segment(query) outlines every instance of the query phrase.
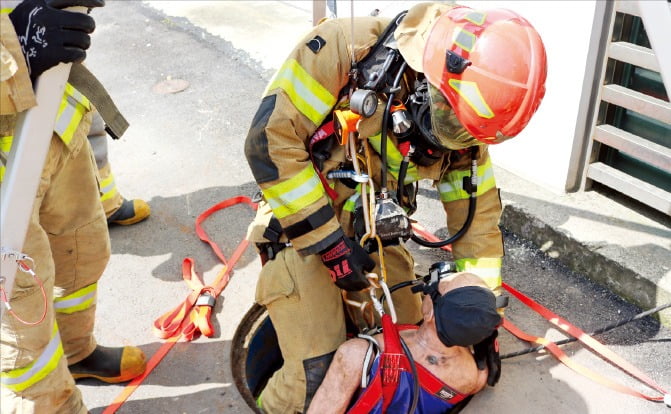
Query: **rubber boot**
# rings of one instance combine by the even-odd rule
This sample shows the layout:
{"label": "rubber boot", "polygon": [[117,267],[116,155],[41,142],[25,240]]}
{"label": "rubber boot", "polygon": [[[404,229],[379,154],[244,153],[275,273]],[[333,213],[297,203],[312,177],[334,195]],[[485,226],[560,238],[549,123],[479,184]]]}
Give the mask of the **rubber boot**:
{"label": "rubber boot", "polygon": [[129,200],[124,199],[120,207],[106,219],[108,224],[131,225],[139,222],[150,216],[150,206],[144,201],[140,199]]}
{"label": "rubber boot", "polygon": [[105,347],[97,345],[95,350],[88,357],[68,367],[74,379],[90,378],[94,378],[107,383],[118,383],[128,381],[142,374],[146,368],[146,363],[145,356],[142,350],[134,346],[116,347]]}

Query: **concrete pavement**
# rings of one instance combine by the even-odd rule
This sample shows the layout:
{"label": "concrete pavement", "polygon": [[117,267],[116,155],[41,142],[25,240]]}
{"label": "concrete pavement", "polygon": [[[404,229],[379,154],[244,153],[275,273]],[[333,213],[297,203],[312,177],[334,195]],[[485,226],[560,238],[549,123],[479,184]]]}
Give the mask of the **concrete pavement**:
{"label": "concrete pavement", "polygon": [[[242,143],[266,82],[299,36],[311,26],[310,2],[112,2],[94,14],[98,23],[87,65],[100,77],[132,124],[122,142],[111,142],[111,159],[119,187],[128,198],[140,197],[150,201],[153,214],[146,222],[126,228],[111,228],[113,255],[100,286],[96,334],[101,344],[138,344],[151,356],[163,343],[150,333],[153,320],[182,301],[189,292],[179,273],[183,257],[195,258],[197,269],[209,282],[222,267],[207,245],[199,241],[193,231],[195,217],[216,202],[239,194],[252,195],[255,187],[242,152]],[[595,192],[566,195],[551,194],[500,169],[496,171],[505,207],[502,226],[508,230],[504,273],[507,281],[588,331],[642,311],[618,298],[613,292],[646,309],[668,301],[671,279],[669,218],[607,198]],[[240,319],[253,302],[254,282],[260,266],[250,249],[243,257],[214,311],[216,337],[177,344],[119,411],[123,413],[189,413],[250,412],[234,386],[229,364],[230,342]],[[499,385],[478,395],[464,412],[629,413],[669,413],[665,407],[613,392],[570,371],[544,353],[504,360],[504,377]],[[598,338],[651,375],[660,385],[671,388],[671,334],[652,319],[645,319]],[[245,207],[235,207],[216,215],[205,224],[208,232],[220,244],[225,255],[230,256],[252,216]],[[88,407],[95,413],[100,413],[122,389],[122,385],[101,386],[86,380],[80,384]],[[561,334],[514,302],[506,314],[525,330],[559,340]],[[563,348],[573,357],[597,371],[633,386],[637,384],[575,344]],[[435,195],[428,189],[421,194],[418,221],[441,228],[434,218]],[[178,94],[157,94],[153,86],[172,79],[185,79],[190,86]],[[445,256],[413,246],[420,267]],[[502,333],[503,353],[523,348],[524,344]]]}

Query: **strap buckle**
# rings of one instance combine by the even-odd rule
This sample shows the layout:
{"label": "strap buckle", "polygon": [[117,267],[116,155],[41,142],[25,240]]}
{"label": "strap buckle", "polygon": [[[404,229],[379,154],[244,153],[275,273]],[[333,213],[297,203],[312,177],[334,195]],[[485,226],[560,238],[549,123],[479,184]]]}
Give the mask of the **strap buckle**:
{"label": "strap buckle", "polygon": [[206,306],[213,307],[216,303],[216,298],[208,292],[205,292],[200,294],[196,301],[195,306]]}

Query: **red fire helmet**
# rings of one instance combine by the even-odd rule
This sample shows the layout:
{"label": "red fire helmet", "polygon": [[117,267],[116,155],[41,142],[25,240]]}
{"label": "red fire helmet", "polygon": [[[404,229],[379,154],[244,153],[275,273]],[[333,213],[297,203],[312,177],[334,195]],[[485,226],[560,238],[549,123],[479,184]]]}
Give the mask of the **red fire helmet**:
{"label": "red fire helmet", "polygon": [[429,83],[440,90],[447,99],[463,127],[477,139],[488,144],[496,144],[515,136],[524,129],[537,109],[544,95],[547,66],[545,49],[540,36],[528,21],[515,12],[505,9],[477,10],[466,7],[455,7],[443,14],[432,27],[424,49],[422,66]]}

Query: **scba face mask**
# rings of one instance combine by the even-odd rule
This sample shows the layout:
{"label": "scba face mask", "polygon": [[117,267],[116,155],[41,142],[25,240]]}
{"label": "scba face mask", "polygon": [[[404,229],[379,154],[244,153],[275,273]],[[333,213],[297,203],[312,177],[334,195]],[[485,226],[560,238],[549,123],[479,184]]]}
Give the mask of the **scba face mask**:
{"label": "scba face mask", "polygon": [[416,147],[413,161],[420,165],[431,165],[440,159],[445,151],[463,149],[482,144],[466,131],[459,122],[454,112],[446,99],[438,89],[425,80],[416,81],[414,93],[409,97],[408,104],[409,110],[416,126],[417,132],[412,140]]}
{"label": "scba face mask", "polygon": [[430,106],[431,131],[438,141],[445,149],[452,150],[459,150],[482,144],[469,133],[461,124],[457,118],[455,113],[440,90],[427,82]]}

